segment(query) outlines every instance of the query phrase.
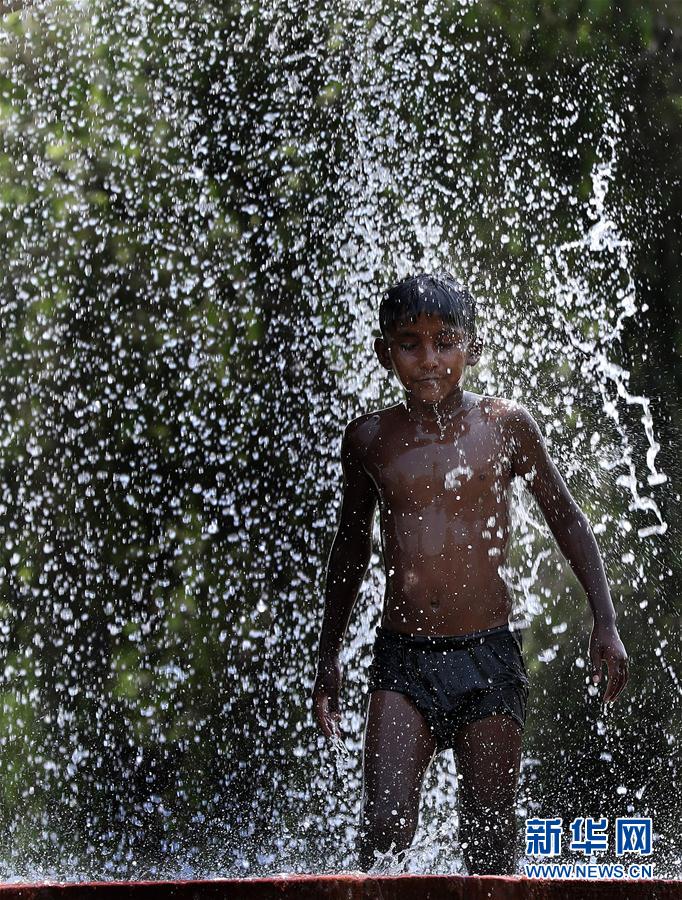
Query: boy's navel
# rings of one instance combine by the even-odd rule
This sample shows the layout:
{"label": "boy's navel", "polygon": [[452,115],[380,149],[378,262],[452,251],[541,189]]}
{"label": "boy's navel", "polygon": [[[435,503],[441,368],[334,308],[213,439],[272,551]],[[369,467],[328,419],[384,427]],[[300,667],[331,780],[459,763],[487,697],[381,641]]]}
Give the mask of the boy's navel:
{"label": "boy's navel", "polygon": [[411,587],[416,586],[419,580],[417,572],[413,570],[408,570],[405,574],[405,587]]}

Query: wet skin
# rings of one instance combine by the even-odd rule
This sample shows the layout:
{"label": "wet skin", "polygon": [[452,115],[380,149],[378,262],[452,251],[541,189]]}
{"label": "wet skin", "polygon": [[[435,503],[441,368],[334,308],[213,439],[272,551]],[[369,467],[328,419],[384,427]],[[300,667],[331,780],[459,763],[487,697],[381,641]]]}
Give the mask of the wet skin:
{"label": "wet skin", "polygon": [[[356,418],[345,429],[341,449],[345,489],[339,526],[330,554],[317,679],[313,692],[314,712],[326,736],[339,735],[340,649],[350,615],[370,559],[372,523],[377,505],[380,511],[381,539],[387,579],[381,625],[395,631],[426,635],[457,635],[507,624],[512,602],[498,568],[505,563],[509,529],[509,497],[513,478],[524,478],[559,546],[585,590],[594,618],[589,650],[595,680],[606,662],[609,678],[604,700],[614,702],[628,679],[628,659],[615,625],[615,614],[596,541],[590,527],[551,460],[536,422],[523,406],[504,399],[480,396],[463,390],[466,368],[479,360],[480,346],[435,316],[420,315],[415,322],[402,324],[386,339],[374,341],[379,362],[396,376],[406,391],[406,402]],[[420,714],[405,695],[379,690],[370,699],[365,746],[365,807],[376,808],[384,835],[407,847],[414,832],[421,780],[434,751]],[[396,765],[402,773],[406,799],[403,831],[388,828],[378,798],[386,793],[381,774]],[[458,737],[459,767],[474,771],[470,753],[480,756],[485,729],[498,728],[500,722],[485,720],[466,727]],[[511,850],[498,842],[493,862],[473,861],[477,871],[508,871]],[[509,768],[517,772],[522,730],[511,720],[506,720],[512,758]],[[370,847],[380,847],[377,828],[368,827],[372,838],[361,839],[361,860],[365,866],[371,861]],[[517,777],[508,775],[506,785],[494,788],[508,798],[495,815],[509,814],[510,787]],[[414,741],[406,725],[391,740],[389,724],[402,718],[411,724]],[[393,753],[395,763],[379,768],[371,759],[388,761]],[[473,796],[469,780],[463,792]],[[368,755],[368,740],[375,750]]]}

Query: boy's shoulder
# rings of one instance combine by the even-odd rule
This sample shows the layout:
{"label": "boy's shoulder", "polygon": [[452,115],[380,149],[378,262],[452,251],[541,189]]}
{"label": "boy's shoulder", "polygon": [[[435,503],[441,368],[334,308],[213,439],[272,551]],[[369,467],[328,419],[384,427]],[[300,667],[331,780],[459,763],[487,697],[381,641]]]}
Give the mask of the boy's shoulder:
{"label": "boy's shoulder", "polygon": [[[491,422],[509,429],[511,433],[520,428],[536,427],[533,418],[524,405],[516,401],[502,397],[478,394],[466,390],[464,398],[470,410],[477,409],[484,418]],[[351,420],[345,428],[344,440],[352,448],[359,452],[366,451],[385,427],[393,428],[404,416],[405,408],[403,403],[399,402],[390,406],[365,413]]]}
{"label": "boy's shoulder", "polygon": [[523,404],[517,401],[499,397],[487,397],[481,397],[481,408],[488,411],[488,420],[493,422],[497,431],[503,436],[503,440],[513,448],[524,450],[526,454],[532,449],[544,446],[544,439],[541,431],[533,416]]}
{"label": "boy's shoulder", "polygon": [[471,404],[477,406],[483,414],[500,421],[511,422],[520,421],[530,416],[529,412],[522,404],[517,401],[502,397],[496,396],[471,394],[467,392],[472,399]]}
{"label": "boy's shoulder", "polygon": [[400,414],[402,403],[397,403],[392,406],[371,411],[361,415],[350,421],[345,428],[344,439],[349,445],[357,450],[366,450],[380,433],[383,425],[395,420]]}

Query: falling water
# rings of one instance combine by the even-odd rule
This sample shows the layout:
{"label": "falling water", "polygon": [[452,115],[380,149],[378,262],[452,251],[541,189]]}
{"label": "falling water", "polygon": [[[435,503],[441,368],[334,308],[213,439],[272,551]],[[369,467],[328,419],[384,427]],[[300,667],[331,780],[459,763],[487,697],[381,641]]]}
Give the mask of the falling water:
{"label": "falling water", "polygon": [[[549,449],[593,525],[605,557],[624,642],[646,676],[630,685],[612,722],[599,711],[598,690],[587,684],[587,603],[527,493],[515,487],[513,543],[504,573],[514,598],[513,624],[523,630],[531,692],[518,815],[652,813],[661,834],[656,874],[677,875],[671,828],[679,809],[667,793],[678,772],[671,750],[677,721],[665,727],[650,712],[651,698],[679,695],[678,663],[665,639],[662,559],[666,530],[660,499],[670,487],[657,463],[656,400],[633,392],[622,342],[630,321],[646,321],[634,282],[628,204],[618,186],[627,94],[608,65],[560,59],[549,74],[515,62],[513,41],[472,4],[306,6],[276,1],[264,6],[100,1],[42,4],[5,17],[2,31],[0,117],[3,156],[2,409],[2,796],[0,875],[5,880],[232,876],[353,869],[368,667],[384,584],[376,522],[373,556],[344,645],[343,742],[328,746],[312,721],[310,696],[322,609],[325,564],[340,509],[340,431],[356,415],[403,399],[372,353],[381,288],[418,269],[448,268],[476,294],[485,349],[467,388],[524,402],[541,423]],[[385,858],[383,871],[461,872],[456,824],[457,770],[450,751],[437,757],[426,778],[419,833],[404,863]],[[648,744],[623,728],[628,714],[637,716]],[[650,654],[638,653],[637,636],[653,630]]]}

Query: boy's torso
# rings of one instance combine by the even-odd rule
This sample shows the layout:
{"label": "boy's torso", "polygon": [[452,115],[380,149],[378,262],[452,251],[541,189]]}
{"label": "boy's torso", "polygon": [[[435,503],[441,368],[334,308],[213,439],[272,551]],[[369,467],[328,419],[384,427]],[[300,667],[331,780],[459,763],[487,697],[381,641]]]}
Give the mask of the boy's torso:
{"label": "boy's torso", "polygon": [[418,634],[463,634],[507,623],[512,603],[498,568],[505,560],[509,531],[509,494],[513,475],[508,432],[504,423],[510,404],[506,401],[464,392],[463,409],[442,430],[413,421],[403,403],[360,417],[353,432],[363,465],[376,489],[381,517],[381,539],[386,572],[386,590],[381,625],[392,630]]}

